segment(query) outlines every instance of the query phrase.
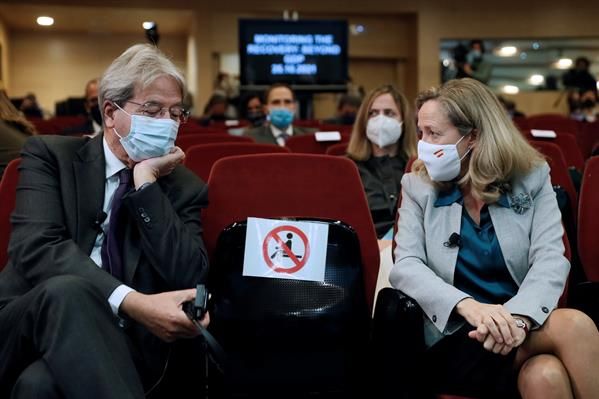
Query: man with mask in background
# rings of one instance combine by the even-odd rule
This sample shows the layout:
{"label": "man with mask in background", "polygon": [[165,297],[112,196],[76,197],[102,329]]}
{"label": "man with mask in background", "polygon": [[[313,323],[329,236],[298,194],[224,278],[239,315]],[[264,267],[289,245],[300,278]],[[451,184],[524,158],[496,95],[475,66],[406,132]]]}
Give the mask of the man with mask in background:
{"label": "man with mask in background", "polygon": [[99,80],[95,78],[87,82],[85,89],[85,98],[84,105],[86,120],[82,125],[74,126],[68,128],[63,131],[63,134],[86,134],[92,136],[92,137],[102,132],[102,118],[100,109],[98,103],[98,88]]}
{"label": "man with mask in background", "polygon": [[288,85],[277,83],[270,86],[266,91],[264,97],[266,100],[265,111],[268,123],[256,128],[249,130],[245,135],[253,138],[256,142],[261,143],[275,144],[283,147],[288,138],[295,135],[303,135],[313,133],[315,130],[299,127],[293,125],[296,109],[296,105],[294,93]]}
{"label": "man with mask in background", "polygon": [[[143,398],[151,393],[151,398],[188,396],[187,388],[197,394],[201,383],[185,383],[202,375],[202,341],[178,339],[196,337],[200,332],[182,310],[182,303],[195,299],[195,285],[204,279],[209,264],[201,235],[200,209],[207,205],[207,186],[182,165],[184,152],[174,145],[179,125],[187,120],[188,113],[182,106],[185,84],[181,72],[155,46],[139,44],[131,47],[116,59],[105,72],[99,85],[99,101],[103,115],[103,133],[93,137],[36,136],[29,139],[23,149],[8,255],[9,260],[0,277],[0,397],[25,398]],[[200,324],[209,324],[207,315]]]}

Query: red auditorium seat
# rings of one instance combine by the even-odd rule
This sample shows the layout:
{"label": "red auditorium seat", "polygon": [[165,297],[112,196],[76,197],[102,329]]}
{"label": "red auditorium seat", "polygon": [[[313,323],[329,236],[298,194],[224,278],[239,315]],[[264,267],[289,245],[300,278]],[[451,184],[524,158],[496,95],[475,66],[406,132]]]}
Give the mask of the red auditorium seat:
{"label": "red auditorium seat", "polygon": [[533,129],[554,130],[566,132],[573,134],[578,134],[579,128],[579,122],[561,114],[551,113],[547,113],[545,114],[538,114],[527,117],[528,128]]}
{"label": "red auditorium seat", "polygon": [[594,157],[588,160],[584,173],[580,191],[580,198],[578,220],[578,247],[580,259],[587,278],[590,281],[599,282],[599,244],[597,230],[599,223],[599,157]]}
{"label": "red auditorium seat", "polygon": [[328,148],[333,145],[349,141],[349,135],[341,134],[341,141],[316,141],[315,134],[307,134],[309,135],[293,136],[287,140],[286,145],[291,151],[291,152],[298,153],[325,154]]}
{"label": "red auditorium seat", "polygon": [[584,159],[588,159],[591,155],[594,147],[599,143],[599,121],[591,123],[582,123],[580,132],[578,136],[578,143]]}
{"label": "red auditorium seat", "polygon": [[244,155],[270,153],[290,153],[289,149],[287,148],[269,144],[251,143],[239,142],[241,143],[220,143],[193,145],[186,152],[186,158],[184,162],[185,166],[191,170],[197,175],[205,181],[208,181],[210,172],[214,163],[220,159],[226,157]]}
{"label": "red auditorium seat", "polygon": [[7,251],[11,229],[10,216],[15,206],[16,188],[18,181],[18,167],[20,164],[20,159],[14,159],[7,166],[0,181],[0,196],[1,200],[0,209],[0,270],[3,269],[7,262]]}
{"label": "red auditorium seat", "polygon": [[353,127],[353,125],[349,125],[327,124],[321,124],[319,127],[319,131],[329,132],[330,131],[337,131],[341,133],[343,135],[350,135],[352,131]]}
{"label": "red auditorium seat", "polygon": [[530,129],[530,127],[528,123],[527,118],[523,116],[518,116],[520,117],[514,117],[512,120],[512,121],[517,128],[521,130],[525,130]]}
{"label": "red auditorium seat", "polygon": [[357,233],[360,243],[366,299],[372,309],[379,266],[379,252],[374,227],[358,171],[354,163],[348,158],[306,154],[261,154],[230,157],[219,160],[214,165],[208,182],[210,206],[204,210],[202,218],[204,226],[204,238],[208,254],[212,256],[216,247],[216,240],[223,229],[234,222],[244,220],[249,216],[266,218],[289,217],[323,218],[343,221],[353,228]]}
{"label": "red auditorium seat", "polygon": [[242,142],[249,143],[253,142],[253,138],[242,136],[234,136],[226,134],[200,134],[196,135],[186,135],[178,136],[175,143],[178,146],[184,151],[194,145],[216,143],[237,143]]}
{"label": "red auditorium seat", "polygon": [[581,173],[584,168],[584,159],[577,141],[577,137],[570,134],[560,132],[556,132],[557,138],[539,138],[533,137],[529,130],[522,131],[530,141],[537,142],[547,142],[556,144],[561,149],[564,156],[567,167],[573,167]]}
{"label": "red auditorium seat", "polygon": [[326,149],[326,154],[329,155],[338,156],[342,156],[346,155],[347,148],[348,144],[347,142],[343,142],[341,143],[333,144]]}
{"label": "red auditorium seat", "polygon": [[544,155],[550,167],[551,184],[561,186],[566,192],[570,201],[572,222],[575,224],[576,220],[578,199],[574,185],[568,171],[568,169],[565,158],[561,149],[556,144],[542,141],[533,141],[531,144],[540,152]]}

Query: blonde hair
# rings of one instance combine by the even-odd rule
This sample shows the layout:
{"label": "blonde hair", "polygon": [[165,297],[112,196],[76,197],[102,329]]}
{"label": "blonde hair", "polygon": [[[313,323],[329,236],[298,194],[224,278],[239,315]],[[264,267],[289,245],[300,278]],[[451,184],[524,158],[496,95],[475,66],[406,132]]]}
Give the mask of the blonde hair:
{"label": "blonde hair", "polygon": [[184,76],[180,71],[156,46],[148,44],[138,44],[130,47],[112,62],[102,77],[98,88],[99,106],[102,107],[105,99],[121,105],[134,96],[136,89],[143,89],[162,76],[170,76],[176,80],[181,90],[181,98],[183,98],[186,92]]}
{"label": "blonde hair", "polygon": [[36,130],[33,124],[25,118],[25,117],[12,103],[4,90],[0,90],[0,120],[4,121],[26,134],[32,135],[36,135]]}
{"label": "blonde hair", "polygon": [[[510,190],[511,181],[515,176],[525,174],[545,160],[528,142],[508,117],[497,97],[483,84],[473,79],[465,78],[450,81],[439,87],[427,90],[419,94],[416,101],[418,111],[426,101],[437,101],[452,125],[456,127],[462,136],[471,133],[476,139],[476,144],[472,149],[469,159],[464,163],[467,168],[466,172],[456,183],[461,187],[470,186],[472,193],[486,203],[495,203],[502,193]],[[423,163],[419,160],[414,163],[413,170],[421,176],[429,178]],[[452,183],[434,183],[440,189],[447,189]]]}
{"label": "blonde hair", "polygon": [[390,94],[394,100],[403,121],[403,132],[398,142],[399,147],[397,152],[406,160],[417,155],[417,137],[416,128],[413,115],[411,109],[405,96],[391,85],[383,85],[369,92],[359,108],[353,128],[347,150],[347,153],[350,158],[357,161],[363,161],[369,159],[372,155],[372,145],[366,134],[366,128],[368,120],[368,114],[375,99],[384,94]]}

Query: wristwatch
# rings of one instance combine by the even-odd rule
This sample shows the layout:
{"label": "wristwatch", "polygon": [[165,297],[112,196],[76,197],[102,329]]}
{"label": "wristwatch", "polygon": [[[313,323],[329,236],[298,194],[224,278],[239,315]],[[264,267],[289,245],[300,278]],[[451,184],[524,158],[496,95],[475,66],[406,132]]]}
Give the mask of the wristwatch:
{"label": "wristwatch", "polygon": [[523,320],[519,318],[515,318],[515,322],[517,327],[520,328],[522,328],[525,332],[527,334],[529,333],[529,329],[527,323]]}

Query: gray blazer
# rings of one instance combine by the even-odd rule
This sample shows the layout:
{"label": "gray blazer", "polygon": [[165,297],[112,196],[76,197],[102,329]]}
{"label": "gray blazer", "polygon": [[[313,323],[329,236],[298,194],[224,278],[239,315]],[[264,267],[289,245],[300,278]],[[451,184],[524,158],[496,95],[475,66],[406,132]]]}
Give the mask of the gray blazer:
{"label": "gray blazer", "polygon": [[[565,285],[570,266],[568,260],[564,257],[563,232],[561,216],[549,178],[549,166],[545,163],[526,175],[515,179],[512,183],[512,192],[508,194],[511,208],[489,205],[489,211],[508,270],[519,287],[517,294],[504,304],[510,313],[527,316],[538,326],[542,325],[550,313],[556,306]],[[438,192],[430,183],[410,172],[402,178],[402,202],[400,210],[400,220],[396,237],[395,263],[389,276],[390,284],[416,300],[425,314],[425,341],[429,347],[444,336],[453,333],[463,325],[463,319],[451,313],[458,302],[470,296],[452,286],[459,247],[450,248],[443,245],[452,233],[460,232],[462,205],[454,203],[450,206],[434,207]]]}

